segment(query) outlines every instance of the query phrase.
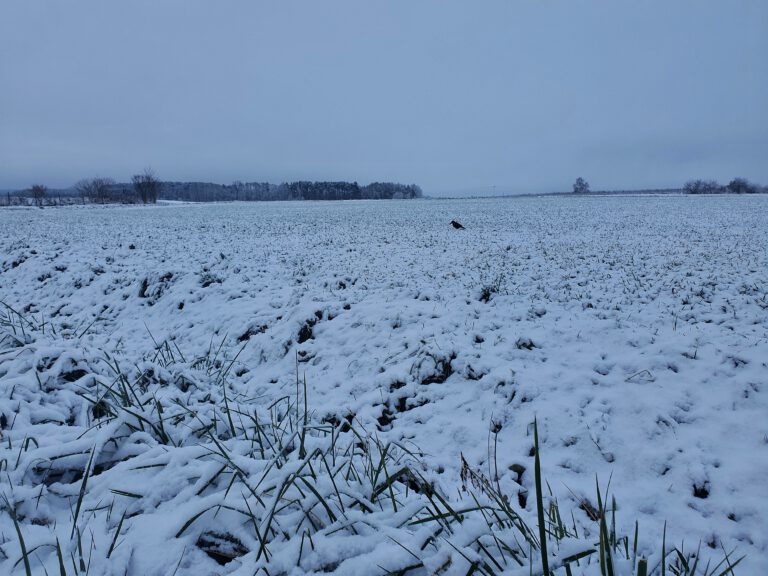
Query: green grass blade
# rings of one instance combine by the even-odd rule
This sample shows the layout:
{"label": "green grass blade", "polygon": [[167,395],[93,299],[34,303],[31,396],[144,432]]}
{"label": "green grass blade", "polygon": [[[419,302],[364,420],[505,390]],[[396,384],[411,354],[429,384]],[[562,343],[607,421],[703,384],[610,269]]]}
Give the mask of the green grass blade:
{"label": "green grass blade", "polygon": [[80,489],[76,506],[70,538],[73,538],[77,527],[77,522],[82,505],[83,500],[86,492],[88,479],[91,471],[91,468],[95,451],[95,446],[91,453],[89,460],[85,469],[82,483]]}
{"label": "green grass blade", "polygon": [[534,468],[536,495],[536,499],[540,544],[539,548],[541,557],[543,574],[548,576],[549,572],[549,566],[547,548],[545,517],[543,501],[541,471],[540,452],[537,419],[534,419],[534,437],[535,457]]}

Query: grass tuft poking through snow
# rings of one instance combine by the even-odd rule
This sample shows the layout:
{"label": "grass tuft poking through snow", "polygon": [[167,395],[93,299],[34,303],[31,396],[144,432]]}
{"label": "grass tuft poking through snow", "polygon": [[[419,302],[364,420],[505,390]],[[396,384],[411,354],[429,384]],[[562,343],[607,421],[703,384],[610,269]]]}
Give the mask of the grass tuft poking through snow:
{"label": "grass tuft poking through snow", "polygon": [[172,340],[152,341],[143,360],[132,364],[118,353],[82,343],[78,329],[64,336],[49,324],[4,305],[0,323],[0,370],[4,381],[0,406],[3,417],[2,498],[0,573],[11,574],[23,568],[25,574],[320,574],[500,574],[727,575],[741,562],[730,551],[705,562],[700,553],[660,542],[643,542],[637,522],[633,535],[617,534],[615,498],[596,481],[596,505],[591,525],[562,510],[545,480],[538,419],[533,422],[536,515],[514,505],[518,498],[505,493],[496,479],[462,461],[462,490],[455,494],[429,475],[418,449],[402,442],[382,440],[357,420],[325,423],[311,408],[306,379],[299,376],[297,355],[295,390],[273,401],[236,392],[230,381],[243,348],[230,351],[223,340],[212,340],[205,355],[188,358]]}

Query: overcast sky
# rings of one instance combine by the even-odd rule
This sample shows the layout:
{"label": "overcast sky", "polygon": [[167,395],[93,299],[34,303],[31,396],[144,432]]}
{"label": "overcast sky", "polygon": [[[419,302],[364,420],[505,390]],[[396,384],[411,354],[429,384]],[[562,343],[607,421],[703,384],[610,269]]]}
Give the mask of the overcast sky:
{"label": "overcast sky", "polygon": [[692,176],[727,180],[740,175],[768,185],[768,0],[603,0],[460,1],[214,0],[0,0],[0,188],[27,186],[34,182],[63,187],[84,176],[102,175],[124,180],[149,165],[164,179],[225,182],[312,179],[419,182],[427,194],[554,191],[568,189],[577,175],[585,177],[595,189],[679,186]]}

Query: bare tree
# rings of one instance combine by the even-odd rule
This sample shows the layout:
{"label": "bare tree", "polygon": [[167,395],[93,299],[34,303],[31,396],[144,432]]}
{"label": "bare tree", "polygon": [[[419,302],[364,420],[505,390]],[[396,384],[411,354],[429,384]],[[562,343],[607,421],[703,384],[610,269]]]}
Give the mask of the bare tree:
{"label": "bare tree", "polygon": [[161,189],[162,183],[155,175],[151,169],[147,168],[143,173],[132,176],[132,182],[137,195],[142,203],[156,203]]}
{"label": "bare tree", "polygon": [[723,188],[719,183],[713,180],[705,180],[698,179],[694,180],[691,180],[685,183],[683,189],[684,193],[689,194],[712,194],[722,192]]}
{"label": "bare tree", "polygon": [[108,200],[109,191],[110,187],[115,185],[115,181],[110,178],[95,177],[81,180],[76,183],[75,187],[83,198],[83,202],[87,197],[91,202],[104,203]]}
{"label": "bare tree", "polygon": [[588,182],[581,177],[578,177],[575,182],[573,186],[573,193],[589,193],[590,189]]}
{"label": "bare tree", "polygon": [[86,200],[89,196],[90,188],[90,181],[86,179],[82,179],[75,183],[74,187],[80,195],[83,204],[85,204]]}
{"label": "bare tree", "polygon": [[44,199],[47,193],[47,187],[43,185],[39,184],[34,184],[30,189],[31,195],[34,201],[37,206],[41,207]]}

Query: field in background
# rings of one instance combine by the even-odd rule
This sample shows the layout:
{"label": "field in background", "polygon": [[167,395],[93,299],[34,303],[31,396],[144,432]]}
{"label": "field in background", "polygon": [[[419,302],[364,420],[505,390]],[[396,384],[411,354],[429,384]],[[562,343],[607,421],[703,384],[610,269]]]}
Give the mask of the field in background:
{"label": "field in background", "polygon": [[[744,574],[768,573],[768,418],[768,197],[688,197],[666,196],[196,205],[2,210],[0,214],[0,300],[4,303],[0,353],[3,471],[0,488],[18,512],[18,523],[5,511],[1,519],[1,571],[24,573],[22,557],[57,574],[59,549],[71,575],[87,561],[130,573],[252,573],[259,563],[272,562],[270,574],[332,569],[352,574],[376,564],[385,570],[451,570],[464,574],[474,558],[428,543],[419,553],[399,538],[428,539],[421,531],[402,531],[408,518],[421,518],[405,492],[432,486],[450,501],[507,494],[506,505],[533,527],[537,516],[532,422],[537,418],[547,507],[554,497],[581,539],[600,540],[595,475],[617,497],[616,530],[632,538],[636,519],[640,527],[639,551],[652,559],[667,521],[666,541],[719,558],[735,549]],[[361,530],[321,533],[359,491],[385,516]],[[280,504],[280,485],[311,459],[316,491],[295,481],[290,488],[318,506],[317,516]],[[360,467],[359,479],[345,474],[348,493],[331,482],[333,463],[312,459],[315,449]],[[263,476],[290,538],[270,525],[269,500],[244,478]],[[366,444],[333,436],[349,422]],[[456,548],[465,545],[501,574],[469,535]],[[389,442],[394,469],[378,469]],[[29,552],[22,556],[15,526],[20,526]],[[455,218],[467,228],[457,232],[448,223]],[[303,422],[315,426],[305,438]]]}

